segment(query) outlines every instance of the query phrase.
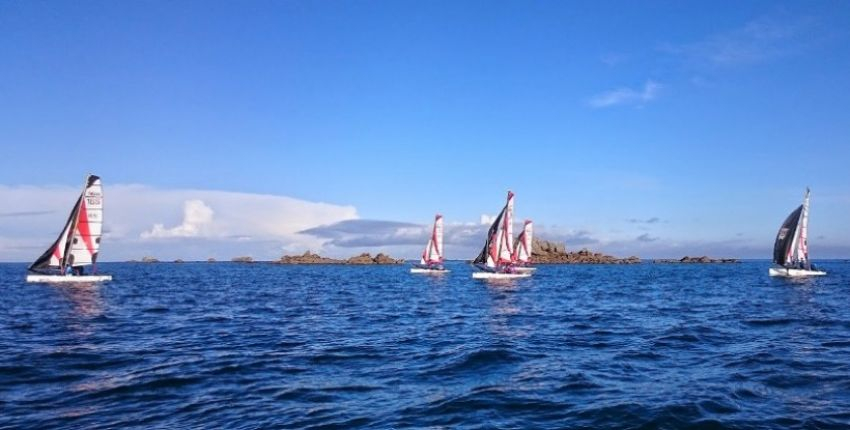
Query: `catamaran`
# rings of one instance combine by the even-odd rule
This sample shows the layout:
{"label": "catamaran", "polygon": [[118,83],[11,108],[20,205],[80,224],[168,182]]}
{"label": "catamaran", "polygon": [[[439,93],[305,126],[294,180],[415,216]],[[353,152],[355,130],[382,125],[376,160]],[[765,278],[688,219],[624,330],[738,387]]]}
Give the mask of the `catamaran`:
{"label": "catamaran", "polygon": [[441,214],[436,214],[431,236],[422,254],[419,264],[415,264],[410,273],[427,274],[441,274],[449,272],[443,265],[444,260],[443,247],[443,218]]}
{"label": "catamaran", "polygon": [[517,238],[514,244],[513,260],[516,262],[515,269],[518,273],[530,273],[536,270],[536,268],[530,266],[532,258],[533,222],[530,220],[525,220],[523,230]]}
{"label": "catamaran", "polygon": [[[61,233],[54,243],[34,262],[29,267],[26,282],[71,283],[87,283],[109,281],[113,278],[109,275],[95,275],[96,263],[101,240],[103,207],[103,196],[100,178],[94,175],[88,175],[82,193],[75,204]],[[86,275],[84,271],[86,266],[92,266],[92,274]]]}
{"label": "catamaran", "polygon": [[489,229],[483,249],[473,263],[481,271],[473,272],[472,277],[476,279],[508,279],[529,277],[531,273],[520,273],[515,270],[515,259],[513,248],[512,224],[514,201],[514,194],[509,190],[506,204]]}
{"label": "catamaran", "polygon": [[807,238],[808,234],[809,202],[810,191],[807,187],[803,203],[788,216],[778,231],[774,246],[773,262],[776,266],[769,269],[769,276],[787,277],[826,276],[826,272],[819,270],[809,262]]}

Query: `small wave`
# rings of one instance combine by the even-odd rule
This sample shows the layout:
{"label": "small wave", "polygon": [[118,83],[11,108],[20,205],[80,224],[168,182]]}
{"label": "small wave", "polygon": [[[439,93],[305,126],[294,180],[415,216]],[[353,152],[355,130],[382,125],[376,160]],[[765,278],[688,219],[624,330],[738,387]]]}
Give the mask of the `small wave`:
{"label": "small wave", "polygon": [[779,326],[788,325],[798,321],[797,320],[788,318],[776,318],[770,319],[750,319],[743,321],[749,325],[758,327],[759,326],[767,327],[774,326]]}
{"label": "small wave", "polygon": [[565,383],[558,388],[555,392],[570,392],[592,390],[602,388],[602,385],[596,383],[589,377],[582,373],[569,375]]}
{"label": "small wave", "polygon": [[437,374],[448,373],[456,373],[477,370],[507,364],[515,363],[520,361],[520,357],[510,351],[503,349],[484,349],[477,350],[462,357],[458,360],[444,367],[433,372]]}
{"label": "small wave", "polygon": [[829,341],[823,342],[820,344],[824,347],[833,348],[845,348],[850,347],[850,340],[837,340],[835,341]]}

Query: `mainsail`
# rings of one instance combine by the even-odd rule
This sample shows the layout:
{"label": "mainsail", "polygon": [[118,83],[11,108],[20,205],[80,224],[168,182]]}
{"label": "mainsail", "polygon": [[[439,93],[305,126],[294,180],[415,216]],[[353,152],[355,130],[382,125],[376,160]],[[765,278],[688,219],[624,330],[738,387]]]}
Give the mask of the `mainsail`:
{"label": "mainsail", "polygon": [[525,265],[531,263],[532,244],[533,236],[533,224],[531,220],[526,220],[524,224],[523,230],[517,238],[514,244],[514,260]]}
{"label": "mainsail", "polygon": [[443,253],[443,219],[442,215],[436,214],[431,236],[422,255],[420,262],[420,264],[425,265],[441,264],[444,258]]}
{"label": "mainsail", "polygon": [[63,269],[67,266],[79,267],[94,264],[97,258],[102,231],[103,196],[100,178],[90,174],[86,180],[86,186],[74,206],[59,237],[28,269],[32,271],[44,270],[50,267],[57,267]]}
{"label": "mainsail", "polygon": [[506,204],[488,231],[487,239],[483,248],[479,256],[472,262],[476,264],[484,264],[490,268],[511,264],[515,261],[513,257],[512,228],[512,224],[514,200],[514,194],[509,191]]}
{"label": "mainsail", "polygon": [[787,266],[791,266],[801,264],[808,265],[808,248],[807,244],[808,228],[809,196],[810,192],[807,188],[803,204],[796,208],[786,219],[783,223],[778,232],[774,246],[773,262],[780,265]]}

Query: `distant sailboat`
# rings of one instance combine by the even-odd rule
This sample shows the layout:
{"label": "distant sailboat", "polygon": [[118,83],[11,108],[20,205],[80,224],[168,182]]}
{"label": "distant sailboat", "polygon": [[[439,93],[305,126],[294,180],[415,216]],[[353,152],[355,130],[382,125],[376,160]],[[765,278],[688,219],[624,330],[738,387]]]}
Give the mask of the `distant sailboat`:
{"label": "distant sailboat", "polygon": [[483,249],[473,263],[481,271],[473,272],[472,277],[478,279],[504,279],[528,277],[530,273],[518,273],[515,269],[515,259],[513,248],[512,224],[514,201],[514,194],[508,190],[507,203],[489,229]]}
{"label": "distant sailboat", "polygon": [[774,246],[773,262],[778,266],[769,269],[769,276],[790,277],[798,277],[826,275],[826,272],[818,270],[810,263],[808,256],[808,246],[807,241],[808,233],[809,199],[810,191],[807,187],[803,203],[788,216],[778,231]]}
{"label": "distant sailboat", "polygon": [[535,271],[536,267],[531,267],[532,259],[533,227],[533,222],[530,220],[526,220],[522,231],[514,243],[514,250],[513,254],[515,263],[515,270],[520,273],[529,273]]}
{"label": "distant sailboat", "polygon": [[443,248],[443,218],[441,214],[436,214],[431,236],[422,255],[420,262],[411,269],[411,273],[430,274],[440,274],[449,272],[443,266],[444,259]]}
{"label": "distant sailboat", "polygon": [[[86,177],[85,187],[73,208],[60,235],[53,244],[34,262],[28,267],[27,282],[63,282],[86,283],[108,281],[113,278],[109,275],[84,275],[84,267],[89,266],[95,266],[101,241],[103,205],[102,185],[99,176],[90,175]],[[73,274],[66,273],[70,270]]]}

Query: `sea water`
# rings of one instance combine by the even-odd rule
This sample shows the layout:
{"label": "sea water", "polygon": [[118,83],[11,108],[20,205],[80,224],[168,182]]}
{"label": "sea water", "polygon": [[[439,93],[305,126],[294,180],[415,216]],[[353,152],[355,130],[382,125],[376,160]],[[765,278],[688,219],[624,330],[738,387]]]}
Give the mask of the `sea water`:
{"label": "sea water", "polygon": [[540,266],[532,278],[498,283],[470,280],[471,267],[461,262],[449,263],[450,273],[440,276],[410,275],[408,266],[281,266],[261,263],[101,264],[99,270],[114,275],[114,282],[82,287],[25,284],[23,264],[0,264],[0,428],[421,428],[847,428],[850,424],[850,262],[821,262],[828,276],[794,281],[767,277],[767,260],[737,264],[677,265],[672,264]]}

